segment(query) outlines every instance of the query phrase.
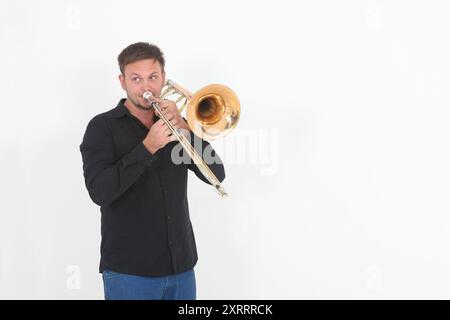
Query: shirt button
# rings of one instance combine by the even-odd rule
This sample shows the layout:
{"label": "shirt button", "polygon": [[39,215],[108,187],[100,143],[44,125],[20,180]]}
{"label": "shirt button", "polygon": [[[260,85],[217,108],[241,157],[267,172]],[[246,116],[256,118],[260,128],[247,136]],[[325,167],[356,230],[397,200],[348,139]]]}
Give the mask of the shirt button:
{"label": "shirt button", "polygon": [[167,216],[168,220],[172,219],[171,218],[171,216]]}

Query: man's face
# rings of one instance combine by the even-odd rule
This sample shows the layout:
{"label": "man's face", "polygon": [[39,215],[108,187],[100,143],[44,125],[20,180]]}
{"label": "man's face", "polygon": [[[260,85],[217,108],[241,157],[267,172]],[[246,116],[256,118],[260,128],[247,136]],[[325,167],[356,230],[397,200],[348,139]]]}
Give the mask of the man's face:
{"label": "man's face", "polygon": [[124,71],[119,77],[122,87],[127,93],[127,98],[135,106],[142,109],[148,109],[148,102],[142,96],[144,92],[150,91],[155,97],[159,97],[165,81],[165,74],[162,70],[160,63],[156,60],[152,59],[146,59],[131,63],[125,66]]}

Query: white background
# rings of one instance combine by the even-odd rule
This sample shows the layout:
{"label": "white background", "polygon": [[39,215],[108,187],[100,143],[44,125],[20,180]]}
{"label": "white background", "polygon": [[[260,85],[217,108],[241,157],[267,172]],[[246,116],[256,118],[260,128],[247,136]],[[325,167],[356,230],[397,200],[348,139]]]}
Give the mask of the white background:
{"label": "white background", "polygon": [[0,4],[1,119],[0,178],[0,299],[103,299],[103,287],[98,269],[100,238],[100,210],[88,197],[84,184],[79,146],[88,121],[95,115],[113,108],[124,94],[119,85],[116,58],[122,49],[133,42],[146,41],[159,45],[166,54],[168,76],[193,91],[208,83],[221,83],[233,88],[241,100],[242,114],[238,129],[221,141],[213,143],[225,162],[227,174],[224,184],[232,196],[221,201],[213,191],[190,174],[189,191],[191,215],[199,251],[199,261],[196,268],[198,299],[345,299],[450,298],[450,208],[449,129],[450,75],[449,55],[450,5],[447,1],[323,1],[199,1],[61,1],[3,0]]}

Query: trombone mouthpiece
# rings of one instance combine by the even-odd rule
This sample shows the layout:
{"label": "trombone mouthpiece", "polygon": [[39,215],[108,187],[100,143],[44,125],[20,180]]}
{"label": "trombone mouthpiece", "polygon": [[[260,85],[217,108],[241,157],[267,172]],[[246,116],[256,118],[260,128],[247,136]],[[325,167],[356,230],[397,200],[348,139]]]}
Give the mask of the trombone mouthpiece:
{"label": "trombone mouthpiece", "polygon": [[147,100],[151,99],[153,96],[154,95],[150,92],[146,92],[143,94],[143,98]]}

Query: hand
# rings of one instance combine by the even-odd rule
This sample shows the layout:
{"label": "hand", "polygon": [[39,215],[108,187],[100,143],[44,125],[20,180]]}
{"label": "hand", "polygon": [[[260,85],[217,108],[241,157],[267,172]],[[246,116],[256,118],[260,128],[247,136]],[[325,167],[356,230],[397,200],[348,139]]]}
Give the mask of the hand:
{"label": "hand", "polygon": [[143,142],[144,145],[151,154],[155,154],[158,150],[162,148],[170,142],[177,140],[172,134],[171,130],[166,126],[164,122],[160,119],[152,125],[148,133]]}
{"label": "hand", "polygon": [[[160,107],[166,116],[170,121],[172,125],[179,129],[184,129],[190,131],[190,129],[188,125],[184,119],[182,117],[174,101],[168,100],[155,100],[160,103],[159,104]],[[158,117],[159,115],[158,113],[155,109],[155,113]]]}

